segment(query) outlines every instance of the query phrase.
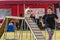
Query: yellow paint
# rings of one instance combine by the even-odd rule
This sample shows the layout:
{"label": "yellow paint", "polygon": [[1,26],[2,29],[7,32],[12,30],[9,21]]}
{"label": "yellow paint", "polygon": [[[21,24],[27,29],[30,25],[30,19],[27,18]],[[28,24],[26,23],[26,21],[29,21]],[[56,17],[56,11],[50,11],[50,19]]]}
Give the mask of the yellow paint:
{"label": "yellow paint", "polygon": [[[17,38],[20,39],[19,37],[21,36],[22,40],[34,40],[33,39],[32,33],[30,37],[30,32],[29,30],[26,35],[26,32],[27,31],[22,31],[24,32],[20,31],[20,33],[18,30],[15,34],[17,34]],[[8,37],[13,38],[14,38],[14,34],[13,32],[7,32],[7,38],[10,38]],[[56,31],[56,40],[60,40],[60,31],[58,31],[60,30]],[[46,40],[48,40],[48,33],[46,31]],[[4,33],[3,35],[0,40],[3,40],[4,38]],[[43,35],[45,35],[45,31],[42,31]],[[53,40],[54,40],[54,34],[52,39]],[[18,35],[21,34],[20,36]],[[28,35],[27,37],[25,36]],[[26,38],[27,38],[28,39],[26,39]]]}

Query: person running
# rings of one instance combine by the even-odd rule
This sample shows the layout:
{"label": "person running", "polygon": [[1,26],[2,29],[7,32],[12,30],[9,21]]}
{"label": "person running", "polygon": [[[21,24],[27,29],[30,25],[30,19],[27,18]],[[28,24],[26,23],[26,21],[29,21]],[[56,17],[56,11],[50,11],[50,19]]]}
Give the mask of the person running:
{"label": "person running", "polygon": [[44,15],[41,22],[42,22],[42,26],[45,27],[46,31],[47,31],[49,36],[48,40],[52,40],[52,37],[54,33],[55,32],[51,29],[55,29],[55,23],[59,23],[58,18],[58,16],[57,15],[53,13],[53,11],[51,7],[50,6],[47,10],[47,14]]}

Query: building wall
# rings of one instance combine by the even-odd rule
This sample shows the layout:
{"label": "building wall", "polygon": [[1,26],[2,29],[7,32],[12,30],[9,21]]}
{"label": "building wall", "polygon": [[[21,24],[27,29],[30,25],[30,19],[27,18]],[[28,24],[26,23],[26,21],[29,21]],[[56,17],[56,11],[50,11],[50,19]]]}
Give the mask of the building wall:
{"label": "building wall", "polygon": [[[0,5],[0,8],[4,8],[2,9],[7,8],[5,9],[10,8],[11,8],[11,15],[14,16],[19,16],[20,14],[24,15],[24,5],[23,4],[21,5],[17,5],[13,4],[15,5]],[[45,13],[46,11],[49,6],[53,6],[50,4],[36,4],[38,5],[34,4],[27,4],[26,3],[25,8],[29,7],[32,8],[45,8]]]}
{"label": "building wall", "polygon": [[34,4],[36,5],[32,4],[34,5],[26,5],[26,9],[27,7],[34,8],[45,8],[45,14],[47,12],[47,8],[50,7],[52,7],[52,4],[36,4],[38,5]]}
{"label": "building wall", "polygon": [[0,9],[3,8],[1,9],[6,9],[11,8],[11,15],[13,16],[17,16],[17,6],[15,5],[0,5]]}

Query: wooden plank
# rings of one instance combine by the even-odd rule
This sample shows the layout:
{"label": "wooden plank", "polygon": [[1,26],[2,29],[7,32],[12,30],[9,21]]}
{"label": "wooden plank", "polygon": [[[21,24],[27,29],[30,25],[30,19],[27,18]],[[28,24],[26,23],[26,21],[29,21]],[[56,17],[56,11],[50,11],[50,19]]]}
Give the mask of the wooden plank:
{"label": "wooden plank", "polygon": [[26,19],[24,17],[20,17],[14,16],[6,16],[5,18],[17,19]]}
{"label": "wooden plank", "polygon": [[[0,30],[0,39],[2,35],[3,35],[6,23],[7,19],[5,18],[4,22],[3,22],[1,27]],[[9,18],[8,21],[10,20]]]}

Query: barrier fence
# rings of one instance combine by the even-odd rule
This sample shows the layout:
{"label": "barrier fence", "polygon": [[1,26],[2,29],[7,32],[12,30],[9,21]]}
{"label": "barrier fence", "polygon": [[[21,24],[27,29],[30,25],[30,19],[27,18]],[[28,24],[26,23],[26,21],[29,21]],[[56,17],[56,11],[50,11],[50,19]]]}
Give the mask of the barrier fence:
{"label": "barrier fence", "polygon": [[[6,25],[5,25],[6,26],[4,31],[4,39],[3,40],[36,40],[36,38],[34,36],[31,31],[26,22],[25,22],[25,18],[22,18],[20,19],[20,17],[6,17],[7,19],[6,19]],[[9,21],[8,19],[14,19],[13,21],[14,21],[18,19],[19,21],[21,21],[21,24],[19,24],[16,26],[16,22],[14,22],[14,31],[12,32],[7,31],[8,25],[9,23],[8,23]],[[59,34],[60,33],[60,30],[57,30],[55,26],[55,29],[54,29],[54,35],[53,35],[52,40],[60,40],[59,36],[60,37],[60,34]],[[46,30],[41,30],[41,31],[45,38],[45,40],[48,40],[48,34]],[[20,27],[19,30],[17,30],[17,27]],[[20,23],[20,22],[19,22]],[[55,25],[56,26],[56,25]]]}

